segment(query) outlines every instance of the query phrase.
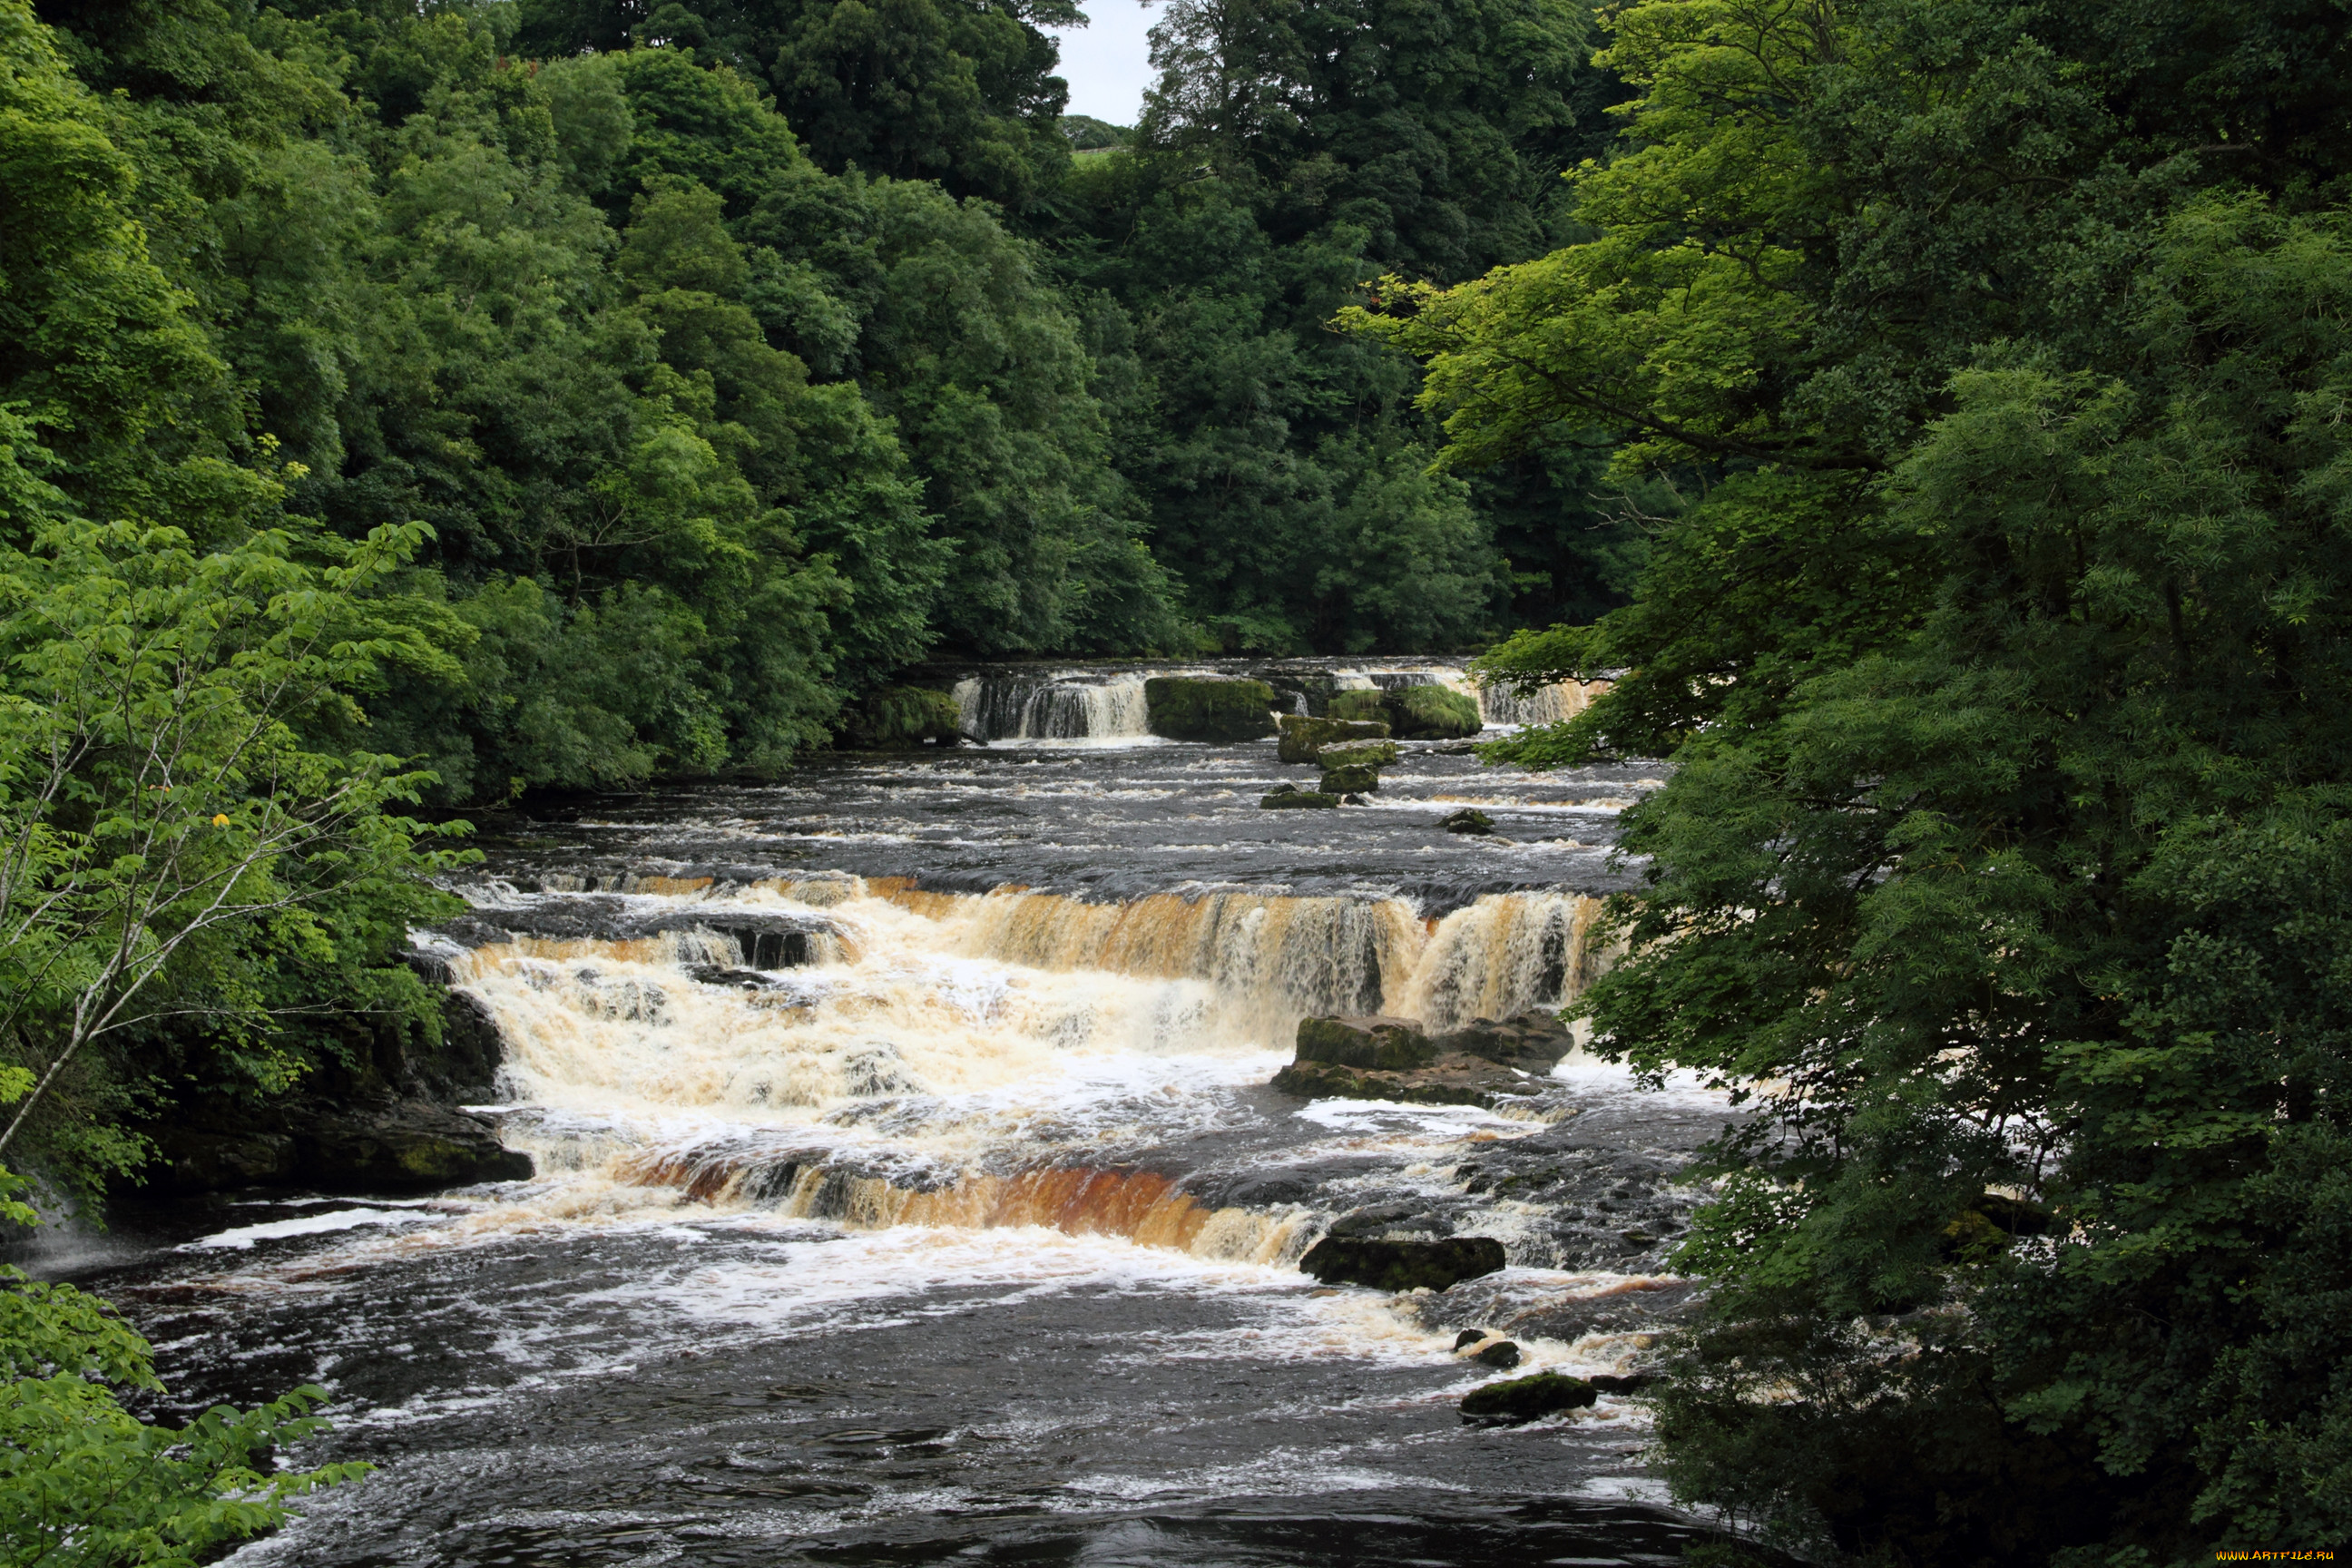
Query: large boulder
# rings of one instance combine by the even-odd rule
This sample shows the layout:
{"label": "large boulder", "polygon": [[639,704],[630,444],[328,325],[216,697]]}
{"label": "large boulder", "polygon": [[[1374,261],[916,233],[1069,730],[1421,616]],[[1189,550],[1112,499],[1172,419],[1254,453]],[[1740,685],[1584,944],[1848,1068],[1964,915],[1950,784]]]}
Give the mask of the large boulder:
{"label": "large boulder", "polygon": [[1543,1373],[1526,1377],[1488,1383],[1465,1395],[1459,1409],[1465,1422],[1478,1425],[1517,1425],[1563,1411],[1591,1406],[1599,1394],[1591,1382],[1550,1373]]}
{"label": "large boulder", "polygon": [[1361,721],[1284,714],[1278,718],[1279,760],[1286,764],[1307,764],[1318,762],[1321,749],[1336,743],[1385,739],[1390,730],[1384,720]]}
{"label": "large boulder", "polygon": [[953,695],[948,691],[900,686],[883,689],[869,695],[849,719],[845,737],[856,746],[867,749],[894,749],[930,743],[955,745],[962,739],[961,707]]}
{"label": "large boulder", "polygon": [[1477,1106],[1492,1109],[1525,1104],[1544,1087],[1546,1074],[1573,1046],[1569,1029],[1549,1014],[1532,1013],[1502,1022],[1479,1019],[1460,1031],[1433,1036],[1410,1020],[1373,1016],[1303,1019],[1297,1028],[1294,1061],[1277,1073],[1269,1087],[1308,1099],[1348,1098],[1411,1103]]}
{"label": "large boulder", "polygon": [[1476,701],[1468,695],[1444,687],[1430,685],[1411,687],[1385,693],[1384,710],[1394,733],[1400,737],[1453,739],[1477,735],[1484,724]]}
{"label": "large boulder", "polygon": [[1376,689],[1359,689],[1334,692],[1327,707],[1327,716],[1331,720],[1359,722],[1377,721],[1386,724],[1388,721],[1384,693]]}
{"label": "large boulder", "polygon": [[1500,1022],[1479,1017],[1465,1027],[1433,1037],[1433,1044],[1441,1053],[1465,1054],[1531,1071],[1549,1071],[1574,1047],[1574,1036],[1554,1013],[1532,1011]]}
{"label": "large boulder", "polygon": [[1318,786],[1321,793],[1340,795],[1376,792],[1381,784],[1378,766],[1363,763],[1350,764],[1325,765]]}
{"label": "large boulder", "polygon": [[1379,1016],[1357,1016],[1302,1019],[1295,1035],[1295,1061],[1328,1063],[1339,1066],[1394,1071],[1410,1071],[1429,1066],[1439,1054],[1419,1025],[1406,1019]]}
{"label": "large boulder", "polygon": [[1324,1284],[1357,1284],[1394,1292],[1423,1288],[1442,1291],[1459,1281],[1496,1272],[1507,1265],[1502,1243],[1487,1237],[1449,1237],[1436,1241],[1326,1236],[1304,1255],[1300,1269]]}
{"label": "large boulder", "polygon": [[1169,739],[1212,742],[1248,741],[1274,734],[1277,729],[1272,709],[1276,698],[1272,687],[1260,680],[1216,677],[1154,677],[1145,680],[1147,723],[1151,733]]}

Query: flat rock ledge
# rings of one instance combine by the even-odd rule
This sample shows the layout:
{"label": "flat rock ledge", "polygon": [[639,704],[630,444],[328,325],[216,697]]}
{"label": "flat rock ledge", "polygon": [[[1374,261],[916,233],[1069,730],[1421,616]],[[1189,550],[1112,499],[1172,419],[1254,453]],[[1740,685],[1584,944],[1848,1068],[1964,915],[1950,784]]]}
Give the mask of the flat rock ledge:
{"label": "flat rock ledge", "polygon": [[528,1179],[535,1173],[530,1155],[502,1147],[491,1118],[429,1101],[410,1100],[370,1104],[295,1103],[273,1110],[263,1126],[176,1125],[154,1134],[164,1163],[160,1184],[185,1193],[251,1186],[299,1185],[340,1192],[416,1192],[495,1181]]}

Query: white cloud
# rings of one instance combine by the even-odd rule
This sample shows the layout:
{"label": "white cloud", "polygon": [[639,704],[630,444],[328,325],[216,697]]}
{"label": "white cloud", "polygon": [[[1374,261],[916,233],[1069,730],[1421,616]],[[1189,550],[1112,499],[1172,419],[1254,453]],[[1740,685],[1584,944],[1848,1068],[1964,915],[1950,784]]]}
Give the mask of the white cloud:
{"label": "white cloud", "polygon": [[1154,19],[1148,8],[1137,0],[1095,0],[1086,8],[1090,25],[1084,29],[1053,30],[1061,48],[1059,73],[1070,83],[1069,113],[1088,115],[1120,126],[1132,126],[1139,119],[1143,93],[1152,81],[1147,34]]}

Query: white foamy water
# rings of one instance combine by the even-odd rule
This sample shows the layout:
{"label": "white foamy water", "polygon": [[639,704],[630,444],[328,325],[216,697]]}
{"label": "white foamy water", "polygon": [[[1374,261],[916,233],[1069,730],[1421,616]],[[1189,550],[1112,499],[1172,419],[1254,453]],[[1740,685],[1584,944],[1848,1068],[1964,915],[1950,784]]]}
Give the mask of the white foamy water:
{"label": "white foamy water", "polygon": [[1155,1089],[1181,1100],[1202,1089],[1261,1080],[1283,1058],[1301,1016],[1387,1009],[1442,1029],[1560,1004],[1601,961],[1587,942],[1596,902],[1572,894],[1501,894],[1424,923],[1405,902],[1211,892],[1101,905],[1045,894],[950,895],[861,883],[848,892],[828,883],[807,903],[792,888],[681,904],[722,926],[730,914],[820,907],[836,926],[811,967],[775,973],[763,989],[697,982],[691,965],[742,963],[731,938],[691,930],[631,942],[516,940],[460,959],[459,978],[493,1013],[508,1046],[508,1081],[516,1100],[551,1110],[655,1119],[700,1111],[761,1124],[804,1123],[861,1101],[923,1101],[912,1122],[944,1139],[959,1121],[998,1127],[1021,1113],[1125,1121]]}
{"label": "white foamy water", "polygon": [[258,1241],[328,1234],[363,1227],[435,1224],[443,1216],[412,1208],[390,1210],[371,1207],[335,1210],[229,1229],[184,1245],[182,1251],[250,1250]]}

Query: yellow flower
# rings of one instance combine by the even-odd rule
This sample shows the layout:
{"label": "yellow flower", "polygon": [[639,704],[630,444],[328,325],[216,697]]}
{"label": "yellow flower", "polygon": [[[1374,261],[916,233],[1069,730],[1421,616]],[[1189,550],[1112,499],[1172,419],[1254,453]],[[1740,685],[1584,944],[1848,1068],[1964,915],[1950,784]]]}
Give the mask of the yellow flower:
{"label": "yellow flower", "polygon": [[213,825],[216,826],[226,826],[229,825],[230,819],[226,814],[215,815],[212,821]]}

